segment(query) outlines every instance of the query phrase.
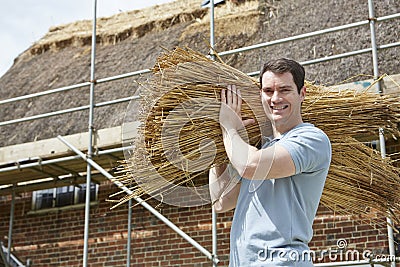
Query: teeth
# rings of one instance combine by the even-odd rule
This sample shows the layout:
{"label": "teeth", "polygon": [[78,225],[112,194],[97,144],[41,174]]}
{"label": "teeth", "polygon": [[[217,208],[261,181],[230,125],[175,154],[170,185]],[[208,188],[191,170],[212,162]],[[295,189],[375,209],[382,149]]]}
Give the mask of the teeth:
{"label": "teeth", "polygon": [[274,110],[282,110],[286,108],[288,106],[286,105],[282,106],[272,106],[270,107]]}

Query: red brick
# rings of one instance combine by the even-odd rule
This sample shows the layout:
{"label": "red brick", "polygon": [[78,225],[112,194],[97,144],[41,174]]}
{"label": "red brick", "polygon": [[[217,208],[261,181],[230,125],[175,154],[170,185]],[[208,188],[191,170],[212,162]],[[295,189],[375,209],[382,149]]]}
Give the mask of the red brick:
{"label": "red brick", "polygon": [[[56,213],[28,215],[25,210],[30,207],[31,199],[28,193],[22,198],[18,198],[15,215],[13,244],[16,250],[16,255],[23,261],[30,257],[35,266],[42,267],[52,265],[61,260],[60,266],[82,266],[84,214],[84,210],[67,210]],[[173,231],[140,206],[135,206],[133,210],[132,227],[133,225],[131,260],[133,266],[210,266],[210,262],[204,255]],[[90,267],[103,266],[124,266],[127,254],[126,248],[127,226],[127,206],[110,210],[111,204],[104,201],[116,189],[108,183],[104,183],[99,189],[99,204],[91,209],[90,228],[90,237],[88,261]],[[342,216],[335,217],[333,213],[325,208],[320,207],[313,225],[314,235],[309,247],[316,250],[334,248],[339,237],[346,239],[349,245],[371,249],[377,249],[387,248],[386,228],[381,228],[381,233],[365,222],[361,222],[359,219]],[[208,250],[211,251],[211,212],[208,206],[203,207],[181,208],[162,205],[162,213]],[[233,211],[218,214],[218,256],[221,261],[220,266],[228,265],[230,223],[232,219]],[[10,197],[0,199],[0,236],[8,236],[8,226]],[[150,202],[152,206],[156,206],[160,203]]]}

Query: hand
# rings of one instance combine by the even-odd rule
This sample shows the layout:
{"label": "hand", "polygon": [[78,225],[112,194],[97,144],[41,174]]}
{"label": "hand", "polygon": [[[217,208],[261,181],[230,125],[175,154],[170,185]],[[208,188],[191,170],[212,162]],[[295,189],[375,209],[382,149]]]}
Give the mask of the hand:
{"label": "hand", "polygon": [[224,89],[221,90],[221,105],[219,117],[219,120],[222,130],[228,131],[232,129],[237,130],[255,122],[255,119],[249,119],[242,121],[241,113],[241,109],[242,103],[241,93],[239,89],[237,89],[235,85],[229,85],[226,90]]}

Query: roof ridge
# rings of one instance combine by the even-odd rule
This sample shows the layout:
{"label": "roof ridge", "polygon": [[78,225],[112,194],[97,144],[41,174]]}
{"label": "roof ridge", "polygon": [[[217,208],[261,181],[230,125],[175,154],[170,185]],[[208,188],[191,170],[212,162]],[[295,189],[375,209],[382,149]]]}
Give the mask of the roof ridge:
{"label": "roof ridge", "polygon": [[[154,30],[161,30],[165,27],[203,17],[208,11],[201,8],[197,0],[177,0],[175,1],[153,6],[138,10],[123,12],[107,17],[101,17],[97,18],[97,42],[105,45],[112,44],[122,41],[130,37],[140,37]],[[73,22],[50,27],[49,31],[24,52],[16,59],[34,56],[50,50],[56,51],[71,46],[83,46],[91,44],[92,26],[92,20],[79,20]]]}

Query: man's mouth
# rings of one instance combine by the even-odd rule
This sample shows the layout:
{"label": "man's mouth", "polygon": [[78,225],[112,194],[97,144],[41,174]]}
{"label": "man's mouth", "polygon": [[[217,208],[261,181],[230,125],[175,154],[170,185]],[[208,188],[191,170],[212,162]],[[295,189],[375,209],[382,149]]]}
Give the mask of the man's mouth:
{"label": "man's mouth", "polygon": [[269,107],[273,110],[279,110],[277,111],[282,110],[283,110],[289,107],[287,106],[289,105],[280,105],[278,106],[271,106]]}

